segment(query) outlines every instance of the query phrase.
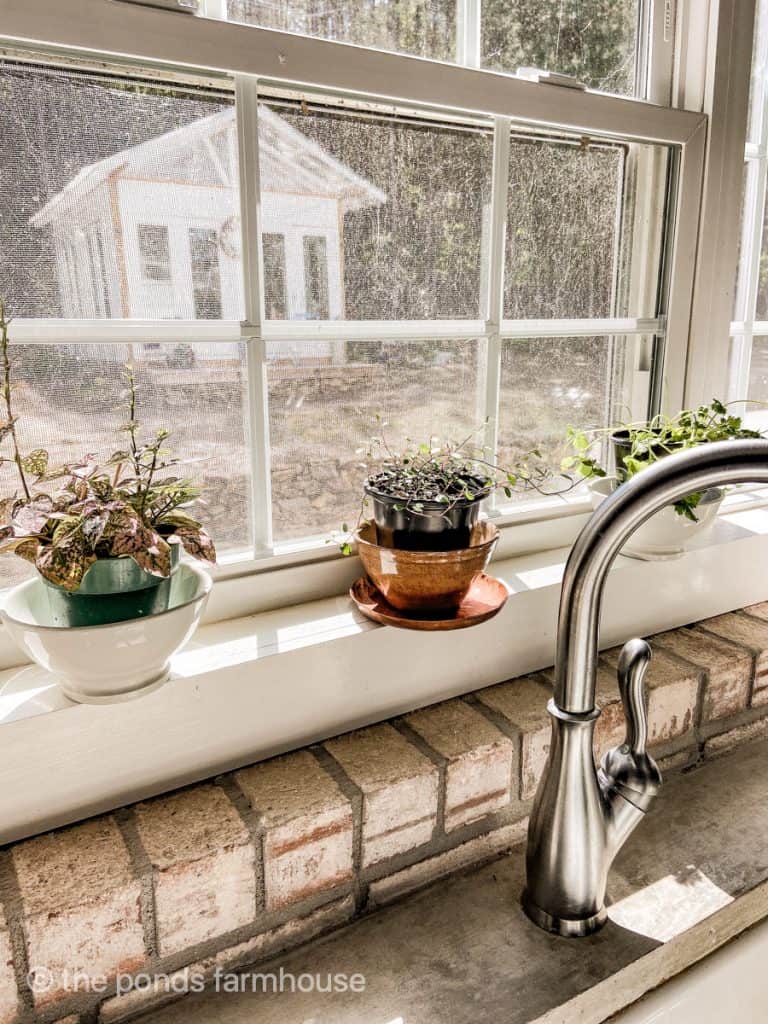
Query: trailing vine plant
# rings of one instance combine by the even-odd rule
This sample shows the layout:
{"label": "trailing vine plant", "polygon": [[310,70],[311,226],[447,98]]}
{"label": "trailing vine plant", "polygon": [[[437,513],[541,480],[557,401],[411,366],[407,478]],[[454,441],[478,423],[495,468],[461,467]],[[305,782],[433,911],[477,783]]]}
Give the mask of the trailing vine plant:
{"label": "trailing vine plant", "polygon": [[[562,462],[561,469],[568,473],[578,473],[582,478],[605,477],[608,472],[594,452],[610,436],[620,434],[628,449],[627,455],[617,455],[616,471],[620,479],[628,479],[667,455],[703,444],[732,439],[764,437],[763,432],[743,426],[743,419],[731,411],[729,407],[743,402],[724,403],[715,398],[709,404],[683,410],[672,417],[659,414],[645,422],[621,424],[610,428],[590,430],[568,429],[568,443],[572,451]],[[703,497],[703,492],[696,492],[674,503],[674,507],[678,514],[692,521],[697,521],[696,510]]]}
{"label": "trailing vine plant", "polygon": [[432,437],[428,441],[417,443],[408,438],[403,449],[392,448],[386,436],[386,423],[377,415],[378,433],[369,439],[368,445],[356,453],[362,455],[366,477],[356,525],[351,532],[347,523],[343,524],[339,547],[344,555],[352,554],[353,534],[367,521],[368,491],[378,492],[395,499],[394,509],[414,516],[427,515],[427,505],[442,505],[447,522],[449,513],[458,503],[480,501],[498,489],[510,500],[514,493],[532,490],[545,495],[562,495],[581,482],[570,473],[553,471],[538,449],[533,449],[510,464],[504,466],[490,449],[476,443],[481,427],[457,443]]}

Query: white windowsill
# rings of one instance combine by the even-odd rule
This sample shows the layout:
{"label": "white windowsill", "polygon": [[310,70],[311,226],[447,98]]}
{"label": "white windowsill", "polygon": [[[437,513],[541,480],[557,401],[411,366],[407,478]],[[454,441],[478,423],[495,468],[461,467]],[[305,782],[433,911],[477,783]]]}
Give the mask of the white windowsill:
{"label": "white windowsill", "polygon": [[[383,628],[364,619],[343,595],[203,626],[187,647],[174,658],[172,677],[164,687],[135,701],[107,706],[76,705],[65,699],[52,679],[33,665],[0,672],[0,843],[93,814],[357,727],[552,664],[560,585],[568,548],[497,560],[493,570],[507,585],[511,595],[501,614],[476,629],[437,634]],[[708,536],[680,560],[654,563],[619,557],[611,573],[603,612],[602,641],[604,647],[768,598],[768,509],[752,508],[721,516]],[[744,505],[753,499],[741,493],[732,497]]]}
{"label": "white windowsill", "polygon": [[[227,553],[211,571],[215,583],[203,619],[205,625],[289,607],[347,593],[354,580],[361,575],[362,569],[357,557],[341,557],[337,543],[320,536],[277,544],[274,550],[256,558],[236,553]],[[493,522],[499,527],[500,535],[495,555],[496,561],[519,555],[562,547],[572,543],[591,511],[586,492],[581,488],[563,498],[531,501],[489,512]],[[0,622],[0,670],[26,663],[24,656],[11,640]]]}

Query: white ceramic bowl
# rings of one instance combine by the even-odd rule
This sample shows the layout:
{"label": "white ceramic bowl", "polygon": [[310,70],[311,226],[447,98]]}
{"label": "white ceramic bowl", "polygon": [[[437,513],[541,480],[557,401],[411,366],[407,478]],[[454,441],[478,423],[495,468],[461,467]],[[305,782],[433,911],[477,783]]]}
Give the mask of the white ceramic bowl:
{"label": "white ceramic bowl", "polygon": [[[635,532],[622,550],[622,554],[645,560],[668,560],[681,557],[693,539],[701,536],[712,526],[723,498],[723,491],[714,489],[705,493],[696,511],[698,521],[694,522],[678,514],[672,506],[667,506],[656,513],[640,527]],[[594,509],[611,494],[618,484],[616,477],[604,477],[588,481],[591,505]]]}
{"label": "white ceramic bowl", "polygon": [[200,621],[212,584],[210,575],[196,565],[182,563],[172,579],[169,610],[151,616],[110,624],[69,628],[49,624],[50,616],[46,588],[38,577],[12,589],[5,599],[0,615],[11,636],[26,655],[53,675],[66,695],[77,702],[103,704],[130,699],[157,687],[167,678],[171,656],[188,641]]}

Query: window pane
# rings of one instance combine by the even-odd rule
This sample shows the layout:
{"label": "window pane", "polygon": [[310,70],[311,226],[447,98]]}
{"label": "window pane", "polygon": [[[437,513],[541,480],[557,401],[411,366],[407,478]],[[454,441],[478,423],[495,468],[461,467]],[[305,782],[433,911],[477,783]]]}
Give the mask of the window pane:
{"label": "window pane", "polygon": [[650,346],[650,339],[633,337],[608,337],[509,339],[503,340],[499,422],[499,451],[502,459],[513,460],[537,447],[553,468],[558,469],[563,455],[567,428],[604,427],[616,422],[638,419],[647,414],[647,374],[634,371],[636,348],[640,345]]}
{"label": "window pane", "polygon": [[513,72],[519,67],[530,66],[573,75],[591,88],[628,95],[634,95],[640,0],[561,0],[555,3],[550,0],[482,0],[482,62],[485,67]]}
{"label": "window pane", "polygon": [[266,317],[273,319],[285,319],[287,307],[286,302],[286,272],[285,239],[282,234],[264,233],[262,237],[264,271],[265,305]]}
{"label": "window pane", "polygon": [[757,290],[755,314],[755,321],[768,321],[768,202],[764,202],[764,206],[762,236],[759,266],[753,269],[753,273],[757,272]]}
{"label": "window pane", "polygon": [[755,11],[755,23],[753,39],[753,49],[751,67],[751,85],[749,99],[748,130],[748,141],[756,144],[760,142],[766,97],[766,77],[768,73],[768,5],[765,0],[757,0]]}
{"label": "window pane", "polygon": [[[739,393],[736,398],[747,398],[756,402],[768,403],[768,337],[753,338],[747,393]],[[751,419],[757,416],[763,426],[768,426],[768,409],[754,409],[747,409]]]}
{"label": "window pane", "polygon": [[213,229],[203,228],[189,228],[189,239],[195,318],[220,319],[222,315],[222,294],[217,233]]}
{"label": "window pane", "polygon": [[663,244],[668,152],[664,147],[636,146],[592,142],[514,137],[511,144],[504,296],[504,316],[511,319],[655,316],[659,274]]}
{"label": "window pane", "polygon": [[440,60],[453,60],[455,53],[455,24],[456,0],[360,0],[232,0],[227,0],[227,15],[230,20],[268,28],[410,54]]}
{"label": "window pane", "polygon": [[169,236],[168,226],[162,225],[152,225],[138,224],[137,229],[138,240],[141,260],[141,269],[142,275],[146,280],[161,281],[171,281],[171,267]]}
{"label": "window pane", "polygon": [[277,541],[338,530],[343,521],[357,522],[365,473],[359,449],[382,430],[374,420],[378,414],[387,424],[384,431],[391,446],[402,446],[408,437],[419,443],[434,434],[445,440],[459,441],[482,426],[485,365],[485,341],[337,341],[297,344],[269,343],[268,354],[274,531]]}
{"label": "window pane", "polygon": [[739,235],[736,268],[734,279],[734,297],[733,320],[741,320],[745,319],[750,268],[743,259],[744,254],[749,251],[750,246],[745,246],[745,216],[747,195],[751,193],[755,178],[759,171],[758,161],[745,161],[741,183],[741,198],[739,218],[739,224],[741,228]]}
{"label": "window pane", "polygon": [[[250,462],[247,445],[244,348],[238,344],[176,344],[125,345],[106,344],[68,345],[20,345],[12,348],[18,435],[24,451],[48,448],[53,465],[72,463],[90,453],[105,459],[124,445],[125,437],[118,429],[126,420],[121,372],[126,362],[132,361],[138,382],[138,418],[142,435],[164,427],[170,431],[168,445],[183,462],[177,473],[200,483],[202,501],[197,510],[221,552],[250,545]],[[7,555],[0,560],[0,585],[8,585],[27,573],[26,563]],[[0,466],[1,493],[11,493],[19,487],[11,463]]]}
{"label": "window pane", "polygon": [[[0,180],[0,278],[9,307],[15,316],[86,318],[115,317],[191,319],[201,317],[243,318],[242,277],[239,254],[238,190],[234,108],[230,97],[133,80],[118,81],[91,74],[2,63],[0,67],[0,130],[3,140]],[[206,238],[204,256],[199,239]]]}
{"label": "window pane", "polygon": [[[477,318],[481,316],[481,260],[490,193],[492,142],[491,133],[359,116],[264,104],[260,108],[260,163],[264,231],[283,237],[287,291],[286,319],[424,319]],[[274,317],[281,304],[267,303],[267,314]],[[265,269],[269,266],[265,243]]]}
{"label": "window pane", "polygon": [[327,246],[325,236],[304,236],[304,264],[306,309],[310,319],[329,319],[328,268]]}

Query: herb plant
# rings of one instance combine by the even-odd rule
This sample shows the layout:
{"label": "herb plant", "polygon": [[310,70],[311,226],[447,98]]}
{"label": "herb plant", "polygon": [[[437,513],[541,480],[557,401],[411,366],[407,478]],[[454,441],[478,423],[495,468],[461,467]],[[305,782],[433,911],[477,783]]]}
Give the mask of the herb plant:
{"label": "herb plant", "polygon": [[[761,438],[762,432],[745,427],[741,418],[729,411],[729,406],[737,403],[725,403],[714,398],[710,404],[684,410],[671,417],[659,414],[647,422],[621,425],[603,430],[587,431],[568,429],[568,441],[573,453],[563,460],[561,467],[564,472],[576,472],[584,478],[607,476],[605,469],[593,455],[596,445],[608,435],[623,434],[629,449],[628,454],[620,457],[621,464],[616,466],[618,475],[629,478],[669,454],[711,442],[742,438]],[[703,497],[703,492],[696,492],[678,501],[673,505],[678,514],[693,521],[698,521],[695,511]]]}
{"label": "herb plant", "polygon": [[0,501],[0,552],[12,552],[32,563],[46,580],[68,591],[76,591],[88,569],[97,559],[127,556],[149,574],[165,579],[171,574],[171,544],[180,544],[193,557],[212,564],[216,560],[215,547],[200,523],[187,512],[198,496],[198,490],[188,480],[166,473],[181,463],[167,449],[168,430],[161,429],[148,439],[140,439],[137,415],[137,384],[131,365],[124,368],[127,421],[120,429],[126,438],[125,446],[101,463],[90,453],[74,464],[52,468],[48,451],[40,448],[22,455],[17,429],[17,417],[14,410],[8,332],[10,322],[0,300],[0,352],[5,420],[0,423],[0,441],[10,440],[11,459],[15,465],[21,491]]}

